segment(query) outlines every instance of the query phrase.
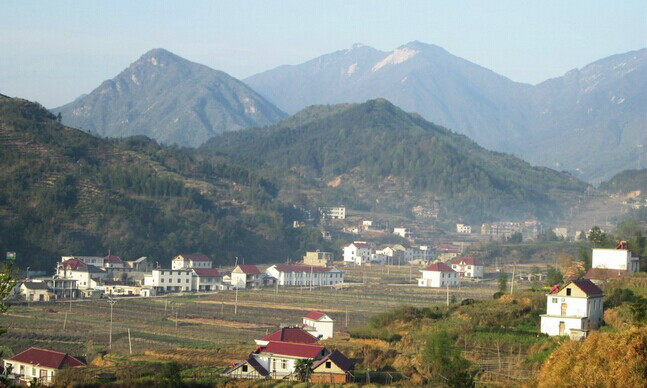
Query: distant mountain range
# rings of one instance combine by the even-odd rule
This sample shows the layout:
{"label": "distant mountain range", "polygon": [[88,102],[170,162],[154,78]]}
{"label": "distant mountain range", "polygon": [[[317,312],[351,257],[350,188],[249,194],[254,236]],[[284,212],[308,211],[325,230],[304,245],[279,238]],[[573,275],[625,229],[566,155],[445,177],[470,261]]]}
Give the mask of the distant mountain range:
{"label": "distant mountain range", "polygon": [[586,184],[569,175],[543,167],[534,167],[513,156],[486,150],[468,138],[431,123],[416,114],[407,113],[384,99],[376,99],[360,104],[312,106],[272,126],[223,134],[209,141],[199,150],[204,154],[223,154],[250,169],[278,172],[285,176],[283,187],[293,190],[291,174],[299,176],[301,183],[312,179],[320,184],[303,188],[301,195],[314,196],[307,202],[322,203],[327,196],[353,208],[384,212],[395,211],[411,214],[414,207],[439,202],[447,215],[475,222],[496,219],[532,217],[549,219],[557,217],[588,188]]}
{"label": "distant mountain range", "polygon": [[285,117],[284,113],[240,81],[223,72],[189,61],[162,49],[155,49],[148,52],[114,78],[106,81],[93,91],[64,106],[52,109],[55,114],[61,112],[64,124],[72,127],[85,129],[104,137],[125,137],[135,135],[145,135],[167,144],[175,143],[186,146],[197,146],[219,133],[273,123]]}
{"label": "distant mountain range", "polygon": [[627,170],[617,174],[607,181],[601,183],[599,189],[612,194],[626,194],[631,192],[640,191],[643,197],[647,195],[647,169],[637,170],[633,169],[631,170]]}
{"label": "distant mountain range", "polygon": [[512,153],[533,163],[571,172],[582,179],[599,181],[627,168],[644,167],[647,142],[647,49],[612,56],[534,86],[515,82],[492,71],[453,55],[440,47],[412,41],[390,52],[384,52],[357,43],[350,49],[327,54],[298,65],[286,65],[246,78],[245,82],[286,112],[293,113],[309,105],[364,101],[371,98],[384,97],[405,110],[419,113],[428,120],[465,134],[487,148]]}

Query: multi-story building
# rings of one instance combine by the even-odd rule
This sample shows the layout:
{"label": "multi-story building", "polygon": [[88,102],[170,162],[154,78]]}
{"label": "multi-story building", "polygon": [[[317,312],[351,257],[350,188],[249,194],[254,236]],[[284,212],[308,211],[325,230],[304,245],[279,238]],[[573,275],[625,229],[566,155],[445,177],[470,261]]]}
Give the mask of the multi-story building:
{"label": "multi-story building", "polygon": [[275,278],[280,286],[332,286],[339,283],[343,283],[343,272],[334,267],[326,267],[285,264],[279,264],[269,267],[265,272]]}
{"label": "multi-story building", "polygon": [[70,260],[77,260],[89,265],[93,265],[97,267],[103,267],[104,265],[104,257],[94,256],[62,256],[61,258],[61,262],[64,262]]}
{"label": "multi-story building", "polygon": [[575,340],[585,337],[591,330],[599,328],[603,320],[603,291],[588,279],[570,281],[560,289],[555,289],[547,295],[547,313],[541,316],[541,332],[553,336],[568,336]]}
{"label": "multi-story building", "polygon": [[38,385],[53,385],[55,375],[62,369],[86,366],[84,362],[68,354],[45,349],[35,348],[31,347],[9,358],[4,359],[4,371],[12,371],[5,376],[10,380],[15,381],[18,385],[23,386],[31,385],[34,379]]}
{"label": "multi-story building", "polygon": [[372,249],[369,243],[362,241],[356,241],[348,245],[343,248],[343,255],[345,263],[352,263],[356,265],[362,265],[366,263],[370,260]]}
{"label": "multi-story building", "polygon": [[594,248],[592,252],[592,266],[584,277],[596,281],[600,281],[631,276],[640,270],[639,265],[639,257],[629,250],[628,245],[626,241],[620,241],[615,249]]}
{"label": "multi-story building", "polygon": [[193,274],[193,284],[192,289],[198,291],[212,291],[220,289],[222,282],[222,276],[217,269],[207,268],[192,268]]}
{"label": "multi-story building", "polygon": [[327,219],[338,219],[342,220],[346,218],[346,208],[343,206],[337,206],[335,207],[323,207],[319,208],[320,213],[322,218]]}
{"label": "multi-story building", "polygon": [[262,287],[265,274],[261,272],[256,265],[248,265],[240,264],[235,267],[231,274],[231,285],[236,288],[242,289],[247,288],[255,288]]}
{"label": "multi-story building", "polygon": [[457,223],[456,226],[456,232],[460,234],[470,234],[472,233],[472,229],[470,225],[461,224]]}
{"label": "multi-story building", "polygon": [[194,290],[193,281],[194,273],[192,269],[154,269],[151,274],[144,277],[144,285],[153,287],[157,293],[170,292],[188,292]]}
{"label": "multi-story building", "polygon": [[181,269],[204,268],[212,268],[212,260],[205,255],[199,254],[181,254],[173,258],[172,263],[172,269]]}
{"label": "multi-story building", "polygon": [[324,339],[332,338],[334,335],[334,321],[331,317],[324,313],[320,311],[311,311],[303,317],[303,322],[302,326],[306,331],[310,332],[313,336],[317,338]]}
{"label": "multi-story building", "polygon": [[458,273],[460,277],[477,278],[483,278],[484,271],[484,267],[483,263],[479,260],[471,256],[465,256],[456,258],[451,261],[451,268]]}
{"label": "multi-story building", "polygon": [[522,224],[518,222],[495,222],[497,223],[482,224],[481,229],[481,235],[487,236],[498,239],[503,238],[508,238],[516,233],[521,233],[522,229]]}
{"label": "multi-story building", "polygon": [[322,252],[318,250],[314,252],[306,252],[305,257],[304,255],[303,261],[304,265],[309,265],[326,267],[327,266],[332,265],[333,261],[333,252]]}
{"label": "multi-story building", "polygon": [[437,262],[419,271],[422,273],[422,277],[418,279],[418,287],[424,287],[438,288],[445,287],[453,287],[459,285],[459,278],[457,273],[444,263]]}
{"label": "multi-story building", "polygon": [[408,237],[410,233],[408,229],[404,227],[398,227],[393,229],[393,234],[396,235],[397,235],[403,238],[407,238]]}
{"label": "multi-story building", "polygon": [[70,259],[57,265],[56,277],[60,279],[69,279],[74,280],[77,288],[81,290],[93,289],[98,281],[109,278],[108,272],[98,267],[86,263],[77,259]]}

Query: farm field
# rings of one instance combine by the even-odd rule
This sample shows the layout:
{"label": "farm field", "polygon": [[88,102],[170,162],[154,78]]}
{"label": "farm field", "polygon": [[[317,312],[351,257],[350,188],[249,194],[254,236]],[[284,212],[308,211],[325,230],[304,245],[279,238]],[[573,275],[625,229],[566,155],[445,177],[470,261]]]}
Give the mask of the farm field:
{"label": "farm field", "polygon": [[[420,307],[445,304],[447,296],[446,290],[420,288],[407,283],[409,275],[409,267],[392,267],[388,269],[376,266],[346,269],[347,278],[358,283],[350,282],[342,289],[272,288],[239,291],[237,297],[233,290],[207,294],[192,294],[147,298],[119,298],[113,307],[112,352],[125,354],[129,352],[128,329],[130,329],[133,352],[146,358],[175,360],[194,365],[206,364],[224,366],[246,355],[253,346],[253,339],[260,337],[282,325],[299,323],[306,312],[315,309],[325,311],[334,319],[340,339],[346,337],[347,330],[366,323],[372,315],[404,305]],[[10,354],[30,346],[46,347],[91,358],[100,350],[107,349],[109,344],[110,306],[106,300],[89,300],[12,306],[6,314],[0,316],[0,326],[7,328],[0,347]],[[461,287],[450,290],[450,296],[459,301],[466,298],[489,299],[496,290],[496,281],[492,280],[476,283],[464,282]],[[415,268],[412,273],[413,281],[419,274]]]}

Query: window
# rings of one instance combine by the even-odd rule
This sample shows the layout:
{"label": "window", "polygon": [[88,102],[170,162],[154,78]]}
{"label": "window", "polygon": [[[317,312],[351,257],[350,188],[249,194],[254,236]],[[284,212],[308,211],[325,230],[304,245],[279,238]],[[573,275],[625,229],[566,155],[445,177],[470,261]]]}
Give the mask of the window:
{"label": "window", "polygon": [[242,372],[246,372],[248,371],[248,367],[247,365],[243,365],[242,368]]}
{"label": "window", "polygon": [[283,369],[287,369],[288,367],[288,361],[286,360],[281,360],[281,368]]}
{"label": "window", "polygon": [[558,298],[552,298],[552,303],[558,303]]}
{"label": "window", "polygon": [[571,289],[569,288],[566,289],[566,294],[567,296],[571,296]]}
{"label": "window", "polygon": [[189,283],[189,279],[186,279],[186,283]]}
{"label": "window", "polygon": [[325,368],[328,369],[330,369],[332,365],[333,364],[329,361],[328,360],[325,364]]}

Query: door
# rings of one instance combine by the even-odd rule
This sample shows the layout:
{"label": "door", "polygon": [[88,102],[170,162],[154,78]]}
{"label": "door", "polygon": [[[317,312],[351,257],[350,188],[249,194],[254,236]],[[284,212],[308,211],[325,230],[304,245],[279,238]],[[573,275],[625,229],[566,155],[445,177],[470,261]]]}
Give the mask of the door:
{"label": "door", "polygon": [[564,322],[560,322],[559,325],[559,334],[560,336],[564,336],[565,334],[565,324]]}
{"label": "door", "polygon": [[562,316],[566,316],[567,309],[567,305],[566,303],[562,303],[561,306],[561,314]]}

